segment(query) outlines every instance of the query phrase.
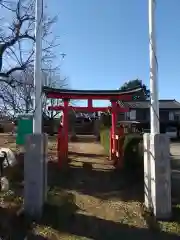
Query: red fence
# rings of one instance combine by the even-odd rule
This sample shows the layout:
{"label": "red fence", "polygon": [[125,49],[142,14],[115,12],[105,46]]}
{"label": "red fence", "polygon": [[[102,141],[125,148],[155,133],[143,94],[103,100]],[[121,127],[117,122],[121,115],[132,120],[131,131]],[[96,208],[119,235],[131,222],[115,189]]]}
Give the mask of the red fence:
{"label": "red fence", "polygon": [[125,128],[124,128],[121,127],[116,129],[116,132],[113,136],[112,131],[112,129],[110,129],[110,160],[112,160],[116,168],[121,169],[123,168],[123,148],[124,138],[123,138],[126,131]]}

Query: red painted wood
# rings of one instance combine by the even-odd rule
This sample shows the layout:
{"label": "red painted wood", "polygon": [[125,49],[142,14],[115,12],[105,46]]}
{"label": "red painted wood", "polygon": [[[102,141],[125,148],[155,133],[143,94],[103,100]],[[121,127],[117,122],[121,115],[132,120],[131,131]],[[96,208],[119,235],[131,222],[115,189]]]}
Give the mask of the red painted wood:
{"label": "red painted wood", "polygon": [[110,96],[98,94],[99,95],[92,95],[86,96],[88,95],[82,95],[74,94],[70,95],[57,93],[47,93],[46,96],[47,98],[58,99],[80,99],[84,100],[88,99],[97,100],[121,100],[128,101],[132,100],[132,96],[130,95],[125,95],[127,94],[121,95],[108,95]]}
{"label": "red painted wood", "polygon": [[93,104],[92,99],[88,99],[88,108],[92,108],[93,106]]}
{"label": "red painted wood", "polygon": [[[82,111],[93,112],[98,112],[96,111],[107,112],[108,110],[111,111],[112,109],[112,107],[78,107],[68,106],[69,111],[71,109],[73,109],[75,111],[80,111],[84,112]],[[60,111],[64,111],[64,106],[50,106],[49,105],[48,110]],[[114,109],[114,111],[119,112],[127,112],[130,110],[127,108],[123,108],[119,106],[116,106]]]}
{"label": "red painted wood", "polygon": [[67,100],[65,100],[64,103],[63,119],[63,125],[64,133],[64,137],[63,142],[64,140],[64,147],[66,161],[68,157],[68,107],[69,101]]}
{"label": "red painted wood", "polygon": [[112,142],[112,128],[110,128],[109,139],[110,143],[109,156],[109,160],[113,160],[112,145],[113,147]]}
{"label": "red painted wood", "polygon": [[59,168],[61,168],[62,162],[62,151],[63,153],[62,148],[62,142],[61,144],[62,140],[61,138],[62,132],[62,126],[60,125],[58,129],[57,144],[57,150],[58,162]]}
{"label": "red painted wood", "polygon": [[124,129],[125,128],[121,127],[117,129],[117,133],[119,137],[118,144],[119,150],[118,148],[119,154],[119,158],[117,164],[117,168],[122,169],[123,169],[123,163],[124,165],[123,160],[124,156],[123,155],[123,146],[124,142],[122,138],[120,138],[124,136]]}
{"label": "red painted wood", "polygon": [[111,116],[112,120],[112,136],[113,138],[112,142],[113,156],[116,156],[116,150],[117,152],[116,145],[116,141],[115,137],[116,133],[117,117],[117,113],[116,111],[117,107],[117,103],[113,101],[111,102],[112,106],[112,112]]}

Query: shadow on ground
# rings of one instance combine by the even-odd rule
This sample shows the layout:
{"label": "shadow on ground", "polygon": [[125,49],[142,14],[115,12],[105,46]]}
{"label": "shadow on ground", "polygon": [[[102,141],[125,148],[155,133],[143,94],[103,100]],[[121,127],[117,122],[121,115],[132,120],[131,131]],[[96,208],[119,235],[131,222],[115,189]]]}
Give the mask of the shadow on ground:
{"label": "shadow on ground", "polygon": [[161,232],[159,227],[158,227],[157,223],[152,223],[152,219],[151,221],[149,217],[149,229],[142,229],[130,226],[126,224],[111,221],[98,218],[94,216],[89,216],[75,212],[70,212],[70,210],[68,214],[64,215],[62,211],[62,207],[60,208],[53,206],[46,206],[45,214],[43,220],[40,224],[42,224],[50,226],[54,229],[62,233],[62,232],[77,236],[78,237],[85,237],[89,239],[99,240],[120,239],[150,239],[179,239],[178,235],[168,234],[170,233]]}
{"label": "shadow on ground", "polygon": [[[44,209],[44,214],[41,220],[35,223],[49,228],[51,227],[61,233],[69,234],[77,236],[76,240],[84,237],[95,240],[122,239],[156,239],[179,239],[179,236],[167,233],[161,231],[159,223],[155,221],[153,217],[142,208],[142,212],[139,213],[146,221],[148,229],[144,229],[132,227],[124,222],[116,222],[105,219],[101,219],[96,216],[85,215],[83,211],[79,211],[74,194],[67,191],[75,191],[104,200],[116,198],[116,199],[124,201],[136,201],[143,202],[143,194],[144,190],[143,181],[139,181],[135,176],[126,176],[122,173],[108,169],[94,169],[92,163],[86,162],[82,163],[82,166],[72,166],[70,162],[64,169],[60,171],[57,162],[52,161],[48,163],[48,183],[50,188],[49,190],[47,203]],[[30,240],[37,239],[48,239],[54,240],[62,238],[51,237],[47,238],[36,235],[33,231],[33,224],[23,215],[13,217],[5,223],[4,219],[7,219],[10,209],[0,208],[0,227],[6,225],[4,229],[0,229],[0,233],[5,232],[4,234],[11,237],[6,239],[13,239],[24,240],[25,238]],[[180,222],[180,213],[178,208],[173,208],[173,222]]]}
{"label": "shadow on ground", "polygon": [[116,198],[120,199],[124,201],[129,201],[133,200],[138,201],[143,201],[143,181],[142,184],[137,180],[125,177],[123,173],[117,172],[115,170],[93,169],[91,163],[83,163],[81,167],[74,166],[68,165],[65,171],[59,171],[57,163],[53,162],[49,162],[49,172],[48,176],[49,184],[50,188],[59,187],[60,189],[73,190],[84,194],[93,196],[105,200],[111,198]]}
{"label": "shadow on ground", "polygon": [[[7,223],[3,222],[3,226],[6,224],[10,224],[4,228],[0,227],[0,237],[7,237],[3,239],[32,240],[53,240],[62,239],[56,233],[72,235],[77,237],[72,239],[82,239],[86,238],[96,240],[126,239],[145,239],[149,240],[160,239],[164,239],[175,240],[180,238],[177,235],[164,232],[161,232],[160,228],[157,222],[153,220],[152,216],[147,214],[143,216],[147,222],[148,228],[149,229],[132,227],[122,222],[116,222],[108,220],[97,218],[99,217],[85,215],[77,212],[77,208],[73,194],[66,193],[63,197],[60,193],[57,194],[51,193],[48,200],[48,204],[46,204],[44,210],[44,214],[41,220],[37,221],[33,221],[24,216],[23,214],[17,217],[12,217]],[[46,236],[41,236],[43,233],[43,229],[38,233],[35,234],[34,229],[33,229],[35,225],[46,226],[50,231],[57,232],[51,235],[50,233]],[[0,209],[1,222],[4,215],[6,215],[6,220],[9,213],[7,209]]]}
{"label": "shadow on ground", "polygon": [[79,142],[80,143],[81,142],[86,143],[99,142],[98,140],[97,142],[97,137],[93,135],[76,135],[76,139],[75,142]]}
{"label": "shadow on ground", "polygon": [[[143,216],[149,229],[143,229],[130,226],[124,222],[116,222],[105,219],[101,219],[97,217],[83,214],[83,211],[79,212],[76,203],[75,196],[71,193],[65,191],[68,190],[75,190],[85,194],[98,197],[104,199],[112,198],[114,197],[124,201],[134,200],[143,201],[143,186],[134,183],[134,188],[132,182],[133,181],[126,181],[124,176],[117,172],[96,170],[92,168],[91,164],[86,163],[81,167],[74,167],[69,165],[64,171],[59,171],[57,163],[53,162],[49,162],[49,181],[50,189],[48,195],[48,202],[45,206],[44,210],[44,214],[41,220],[34,223],[51,228],[55,231],[62,233],[74,235],[79,239],[84,237],[95,240],[122,239],[158,239],[179,239],[179,236],[167,233],[161,231],[159,223],[154,220],[153,216],[143,210],[139,214]],[[33,231],[32,221],[30,221],[23,215],[12,217],[6,223],[5,219],[8,219],[10,209],[0,208],[0,227],[5,226],[4,229],[0,228],[0,232],[2,237],[7,235],[12,239],[24,240],[25,238],[31,240],[35,239],[44,240],[54,240],[62,238],[50,237],[48,238],[34,234]],[[176,209],[174,212],[173,221],[180,222],[179,220],[180,212]]]}
{"label": "shadow on ground", "polygon": [[[144,193],[143,179],[136,179],[135,175],[127,177],[122,173],[113,170],[93,169],[92,163],[83,162],[81,167],[68,165],[65,171],[60,172],[55,162],[51,162],[49,165],[49,183],[52,188],[55,186],[61,190],[74,190],[78,192],[104,200],[112,199],[114,198],[121,201],[137,201],[143,203]],[[124,238],[145,239],[143,238],[152,239],[178,239],[178,235],[169,234],[161,231],[159,224],[150,213],[146,212],[142,206],[142,211],[140,214],[144,219],[149,229],[141,229],[133,227],[123,223],[119,223],[98,218],[94,216],[89,216],[77,212],[69,213],[69,215],[62,220],[58,220],[59,224],[47,221],[47,220],[51,218],[45,217],[47,224],[60,231],[67,232],[75,235],[92,239],[113,239]],[[173,222],[180,223],[180,209],[175,206],[173,208]],[[58,209],[47,211],[52,213],[53,212],[58,213]],[[58,219],[57,215],[54,219]],[[65,173],[66,177],[63,177]]]}
{"label": "shadow on ground", "polygon": [[99,158],[103,157],[106,158],[106,155],[104,154],[100,154],[86,153],[82,153],[84,152],[80,153],[79,152],[77,153],[78,152],[69,151],[68,155],[69,153],[69,156],[73,156],[71,155],[78,157],[94,158],[98,158],[101,157]]}

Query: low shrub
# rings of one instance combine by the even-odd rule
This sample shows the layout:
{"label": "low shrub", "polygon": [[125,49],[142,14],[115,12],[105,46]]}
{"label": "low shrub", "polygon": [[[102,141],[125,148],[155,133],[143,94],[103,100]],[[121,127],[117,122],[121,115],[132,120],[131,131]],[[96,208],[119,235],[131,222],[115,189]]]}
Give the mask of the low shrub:
{"label": "low shrub", "polygon": [[144,174],[144,170],[143,151],[143,136],[139,134],[129,134],[125,136],[123,148],[124,154],[124,170],[130,174],[141,176]]}
{"label": "low shrub", "polygon": [[106,127],[106,128],[110,128],[111,126],[111,114],[105,113],[103,114],[101,114],[100,120],[102,125]]}
{"label": "low shrub", "polygon": [[100,136],[100,141],[105,150],[106,153],[109,154],[110,144],[110,129],[105,127],[101,127]]}
{"label": "low shrub", "polygon": [[[144,173],[144,169],[143,152],[143,136],[137,133],[132,133],[134,134],[128,134],[121,137],[121,144],[123,144],[123,163],[125,173],[129,174],[133,176],[142,178]],[[110,129],[105,127],[101,127],[100,137],[100,141],[105,150],[106,153],[109,154],[110,146]]]}

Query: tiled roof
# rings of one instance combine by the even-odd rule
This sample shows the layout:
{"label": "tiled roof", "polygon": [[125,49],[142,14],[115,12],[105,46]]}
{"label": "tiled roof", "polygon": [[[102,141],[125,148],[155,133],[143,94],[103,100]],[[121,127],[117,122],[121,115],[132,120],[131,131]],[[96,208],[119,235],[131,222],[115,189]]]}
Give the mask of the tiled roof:
{"label": "tiled roof", "polygon": [[78,90],[66,89],[60,88],[62,89],[53,88],[45,86],[43,87],[43,91],[45,94],[52,93],[57,93],[65,95],[83,95],[90,96],[88,95],[95,96],[107,96],[112,95],[110,96],[119,95],[125,95],[134,94],[142,91],[142,88],[140,87],[133,88],[129,90]]}
{"label": "tiled roof", "polygon": [[[180,111],[180,102],[179,102],[175,100],[159,100],[159,108],[162,109],[179,109]],[[123,102],[124,106],[128,108],[143,108],[141,109],[149,108],[150,106],[150,101],[148,100],[144,101],[131,101]]]}

